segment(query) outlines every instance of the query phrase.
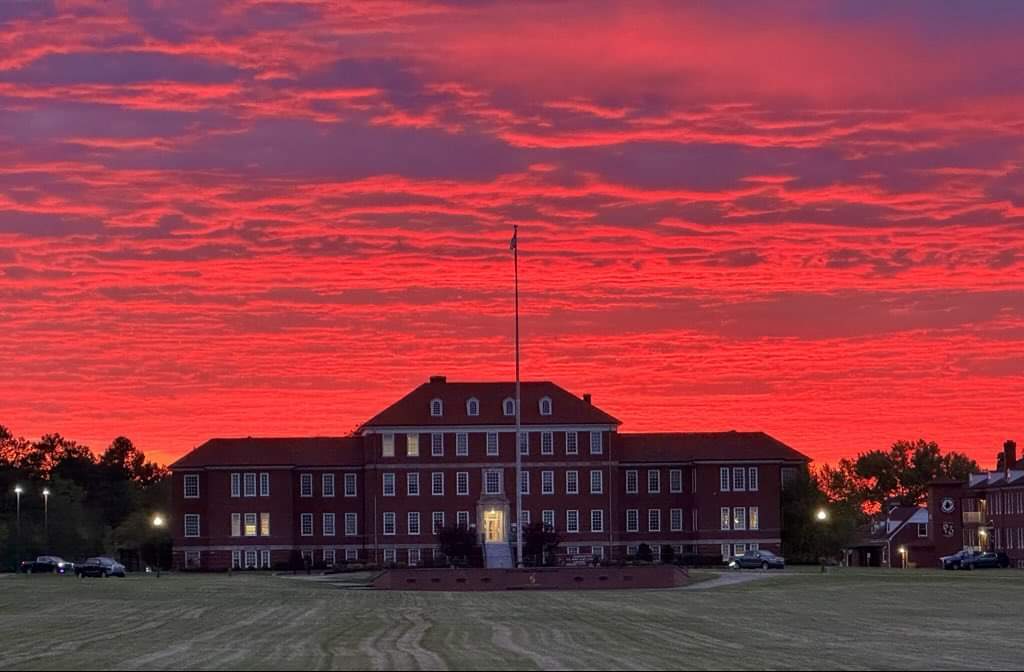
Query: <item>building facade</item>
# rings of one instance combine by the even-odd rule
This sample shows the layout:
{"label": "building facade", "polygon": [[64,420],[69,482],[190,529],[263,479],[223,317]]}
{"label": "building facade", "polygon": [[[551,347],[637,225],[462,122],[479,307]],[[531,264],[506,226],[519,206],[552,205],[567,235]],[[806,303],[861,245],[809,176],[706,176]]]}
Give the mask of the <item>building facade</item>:
{"label": "building facade", "polygon": [[[725,557],[752,549],[779,550],[781,539],[781,488],[788,474],[807,467],[807,457],[762,432],[620,434],[620,421],[596,407],[587,394],[580,398],[549,382],[522,383],[522,432],[516,440],[514,383],[457,383],[435,376],[361,426],[351,437],[212,439],[172,464],[174,496],[174,558],[178,567],[215,570],[233,566],[270,568],[300,556],[312,564],[329,566],[348,561],[426,565],[438,554],[437,530],[455,523],[477,531],[488,566],[511,566],[517,517],[525,524],[544,521],[559,531],[562,560],[621,559],[647,543],[657,556],[666,545],[677,551]],[[516,514],[516,449],[522,458],[522,513]]]}

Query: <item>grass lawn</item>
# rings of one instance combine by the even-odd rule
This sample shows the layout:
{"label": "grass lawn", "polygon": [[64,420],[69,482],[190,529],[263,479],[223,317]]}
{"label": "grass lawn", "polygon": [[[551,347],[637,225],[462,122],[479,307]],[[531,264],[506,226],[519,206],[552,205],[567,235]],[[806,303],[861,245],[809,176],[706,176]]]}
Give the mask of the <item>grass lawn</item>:
{"label": "grass lawn", "polygon": [[1024,658],[1021,638],[1024,572],[1000,571],[960,573],[925,570],[839,570],[829,574],[796,572],[741,584],[697,590],[498,593],[392,593],[345,589],[329,582],[289,580],[269,575],[175,575],[83,580],[68,577],[0,576],[0,668],[39,669],[123,668],[390,669],[534,669],[538,668],[903,669],[1019,668]]}

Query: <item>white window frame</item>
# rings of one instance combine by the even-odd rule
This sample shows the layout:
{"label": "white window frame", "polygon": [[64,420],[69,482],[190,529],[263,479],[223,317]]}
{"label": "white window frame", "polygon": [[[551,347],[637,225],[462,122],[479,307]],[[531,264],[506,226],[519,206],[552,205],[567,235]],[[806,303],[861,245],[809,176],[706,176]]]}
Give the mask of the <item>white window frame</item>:
{"label": "white window frame", "polygon": [[444,496],[445,492],[444,481],[444,472],[431,472],[431,492],[432,496]]}
{"label": "white window frame", "polygon": [[530,495],[530,487],[531,483],[530,476],[530,472],[524,469],[520,471],[520,491],[522,495]]}
{"label": "white window frame", "polygon": [[682,508],[672,508],[670,511],[670,531],[675,532],[684,532],[684,513]]}
{"label": "white window frame", "polygon": [[344,497],[358,497],[358,474],[349,472],[344,474]]}
{"label": "white window frame", "polygon": [[456,524],[461,527],[468,528],[470,527],[470,511],[458,511],[457,513]]}
{"label": "white window frame", "polygon": [[511,398],[506,398],[502,403],[503,416],[508,417],[515,417],[515,400]]}
{"label": "white window frame", "polygon": [[231,565],[232,569],[242,569],[242,551],[238,550],[233,550],[231,553]]}
{"label": "white window frame", "polygon": [[648,532],[661,532],[661,509],[648,509]]}
{"label": "white window frame", "polygon": [[467,416],[472,417],[479,417],[479,409],[480,407],[479,400],[474,397],[467,400],[466,405],[467,412]]}
{"label": "white window frame", "polygon": [[231,522],[230,537],[242,537],[242,513],[231,513]]}
{"label": "white window frame", "polygon": [[300,536],[305,537],[312,537],[314,534],[314,528],[313,513],[300,513]]}
{"label": "white window frame", "polygon": [[436,536],[439,532],[439,531],[445,527],[445,511],[434,511],[431,518],[432,528],[432,534]]}
{"label": "white window frame", "polygon": [[733,473],[733,479],[732,488],[734,492],[746,492],[746,469],[743,467],[734,467],[732,471]]}
{"label": "white window frame", "polygon": [[383,536],[397,536],[397,520],[395,512],[383,512],[382,525],[382,532]]}
{"label": "white window frame", "polygon": [[407,513],[407,534],[411,536],[417,536],[421,533],[420,518],[420,513],[417,511]]}
{"label": "white window frame", "polygon": [[345,550],[345,558],[346,562],[351,562],[358,561],[359,557],[359,553],[357,548],[347,547]]}
{"label": "white window frame", "polygon": [[732,513],[730,507],[720,507],[720,529],[724,531],[732,529]]}
{"label": "white window frame", "polygon": [[556,526],[556,511],[552,509],[546,509],[542,511],[542,522],[545,526],[549,526],[554,530]]}
{"label": "white window frame", "polygon": [[406,453],[407,457],[419,457],[420,449],[419,443],[420,435],[417,433],[406,434]]}
{"label": "white window frame", "polygon": [[749,507],[747,522],[749,530],[759,530],[759,507]]}
{"label": "white window frame", "polygon": [[420,472],[414,471],[410,471],[406,473],[407,489],[407,496],[419,496],[421,492],[420,484]]}
{"label": "white window frame", "polygon": [[553,432],[549,431],[543,431],[541,434],[541,455],[554,455],[554,445]]}
{"label": "white window frame", "polygon": [[392,497],[396,496],[396,474],[393,472],[382,472],[382,486],[381,488],[382,496],[387,497]]}
{"label": "white window frame", "polygon": [[626,494],[638,494],[638,470],[634,469],[626,470],[625,477],[625,482]]}
{"label": "white window frame", "polygon": [[590,455],[601,455],[604,453],[603,436],[603,432],[599,431],[590,431]]}
{"label": "white window frame", "polygon": [[755,466],[748,468],[747,486],[749,491],[754,492],[759,491],[759,468]]}
{"label": "white window frame", "polygon": [[566,510],[566,533],[571,534],[578,534],[580,531],[579,510],[571,509]]}
{"label": "white window frame", "polygon": [[541,494],[549,496],[555,494],[555,472],[552,470],[546,470],[541,472]]}
{"label": "white window frame", "polygon": [[270,537],[272,532],[271,523],[271,516],[270,512],[260,512],[259,535],[263,537]]}
{"label": "white window frame", "polygon": [[256,550],[250,550],[246,549],[244,553],[244,569],[253,569],[257,568],[258,558]]}
{"label": "white window frame", "polygon": [[268,550],[260,550],[260,568],[265,569],[271,569],[271,552]]}
{"label": "white window frame", "polygon": [[500,455],[500,447],[499,434],[496,432],[488,432],[487,435],[486,454],[491,457]]}
{"label": "white window frame", "polygon": [[382,434],[382,458],[391,458],[395,457],[395,435],[392,433]]}
{"label": "white window frame", "polygon": [[720,467],[720,492],[731,492],[731,471],[729,467]]}
{"label": "white window frame", "polygon": [[392,547],[393,548],[385,548],[383,551],[383,556],[385,564],[392,564],[396,563],[397,559],[397,553],[396,549]]}
{"label": "white window frame", "polygon": [[456,496],[468,496],[470,493],[470,477],[469,472],[462,471],[456,473]]}
{"label": "white window frame", "polygon": [[[184,514],[183,518],[184,530],[184,536],[187,538],[196,538],[201,537],[201,519],[199,514]],[[190,522],[194,522],[195,532],[190,534]]]}
{"label": "white window frame", "polygon": [[648,494],[661,494],[661,474],[660,469],[649,469],[647,473],[648,481],[647,487],[648,491]]}
{"label": "white window frame", "polygon": [[625,513],[626,521],[626,533],[639,533],[639,509],[632,508],[630,509],[626,509]]}
{"label": "white window frame", "polygon": [[592,509],[590,512],[590,531],[593,533],[604,533],[604,509]]}
{"label": "white window frame", "polygon": [[347,512],[345,515],[345,536],[358,536],[358,513],[352,512]]}
{"label": "white window frame", "polygon": [[552,401],[550,397],[545,396],[540,399],[538,408],[540,416],[551,416],[553,413],[553,405]]}
{"label": "white window frame", "polygon": [[747,509],[744,507],[733,507],[733,530],[745,531],[747,528]]}
{"label": "white window frame", "polygon": [[[487,469],[484,474],[484,495],[499,495],[503,494],[503,475],[501,470],[493,469]],[[493,491],[491,488],[491,479],[494,478],[494,483],[497,487]]]}
{"label": "white window frame", "polygon": [[461,457],[465,457],[469,455],[469,434],[465,432],[456,433],[456,456]]}
{"label": "white window frame", "polygon": [[[185,474],[183,478],[183,495],[185,499],[199,499],[200,497],[199,474]],[[195,492],[194,494],[190,494],[190,490]]]}
{"label": "white window frame", "polygon": [[413,567],[417,567],[421,562],[421,548],[409,548],[407,551],[408,566]]}
{"label": "white window frame", "polygon": [[332,537],[336,536],[336,514],[332,512],[324,512],[322,515],[322,534],[326,537]]}
{"label": "white window frame", "polygon": [[256,537],[259,533],[259,523],[257,513],[244,513],[243,532],[243,536],[248,537]]}
{"label": "white window frame", "polygon": [[231,497],[241,497],[241,473],[237,472],[233,472],[230,476],[230,487]]}
{"label": "white window frame", "polygon": [[259,475],[259,496],[264,497],[269,497],[271,494],[271,485],[269,472],[261,472]]}
{"label": "white window frame", "polygon": [[578,471],[574,470],[567,470],[565,473],[565,495],[579,495],[579,484]]}
{"label": "white window frame", "polygon": [[247,472],[243,474],[243,496],[248,498],[257,496],[257,474],[254,472]]}
{"label": "white window frame", "polygon": [[439,398],[433,398],[430,403],[430,413],[431,417],[444,417],[443,409],[444,405],[442,400]]}
{"label": "white window frame", "polygon": [[335,498],[335,475],[332,473],[322,473],[322,487],[321,489],[322,497],[327,498]]}
{"label": "white window frame", "polygon": [[323,549],[322,554],[323,563],[327,567],[333,567],[336,563],[336,553],[335,549]]}
{"label": "white window frame", "polygon": [[313,477],[312,473],[302,473],[300,476],[300,486],[299,497],[306,498],[313,497]]}
{"label": "white window frame", "polygon": [[604,487],[603,470],[590,470],[590,495],[604,495]]}
{"label": "white window frame", "polygon": [[439,432],[433,432],[431,435],[431,457],[444,457],[444,434]]}
{"label": "white window frame", "polygon": [[574,431],[567,431],[565,434],[565,451],[566,455],[579,455],[578,445],[579,444],[578,437],[578,432]]}
{"label": "white window frame", "polygon": [[523,431],[519,433],[518,445],[521,456],[528,456],[530,453],[530,432],[526,431]]}
{"label": "white window frame", "polygon": [[683,493],[683,473],[682,469],[671,469],[669,473],[670,477],[670,494],[679,494]]}

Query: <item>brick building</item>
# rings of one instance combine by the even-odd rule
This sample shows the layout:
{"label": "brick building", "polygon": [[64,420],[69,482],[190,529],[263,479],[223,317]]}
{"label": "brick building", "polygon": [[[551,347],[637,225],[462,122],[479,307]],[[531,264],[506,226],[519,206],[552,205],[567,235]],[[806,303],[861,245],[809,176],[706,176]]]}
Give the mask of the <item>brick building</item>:
{"label": "brick building", "polygon": [[[437,528],[460,523],[479,532],[488,566],[510,566],[515,535],[515,385],[511,383],[457,383],[435,376],[345,437],[212,439],[172,464],[174,495],[174,554],[176,566],[197,568],[268,567],[288,561],[296,550],[314,564],[362,561],[422,564],[437,551]],[[620,421],[596,407],[587,394],[580,398],[549,382],[522,383],[522,521],[547,521],[559,531],[564,556],[618,558],[631,554],[644,542],[657,553],[667,544],[678,551],[727,556],[755,548],[778,551],[781,541],[780,492],[787,474],[806,467],[807,457],[761,432],[620,434]]]}

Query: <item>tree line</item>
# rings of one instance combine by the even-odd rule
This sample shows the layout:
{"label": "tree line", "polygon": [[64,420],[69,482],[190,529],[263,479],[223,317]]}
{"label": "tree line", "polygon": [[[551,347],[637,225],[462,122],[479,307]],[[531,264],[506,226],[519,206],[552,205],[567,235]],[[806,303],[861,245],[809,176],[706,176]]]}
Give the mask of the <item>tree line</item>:
{"label": "tree line", "polygon": [[[869,450],[851,458],[843,458],[836,464],[809,469],[783,490],[783,553],[789,562],[810,562],[841,557],[842,549],[868,535],[871,521],[885,515],[891,505],[916,506],[926,504],[929,482],[946,479],[966,481],[970,474],[981,471],[976,462],[964,454],[953,451],[943,453],[936,442],[919,439],[915,441],[897,441],[887,450]],[[827,511],[827,517],[824,521],[817,519],[817,511]]]}
{"label": "tree line", "polygon": [[[170,514],[170,480],[167,468],[146,459],[145,454],[126,437],[118,437],[98,456],[86,446],[57,434],[48,434],[33,442],[16,436],[6,427],[0,424],[0,569],[13,569],[22,560],[46,554],[58,555],[72,561],[94,555],[108,555],[132,565],[137,563],[169,565],[171,541],[169,529],[155,527],[152,523],[155,514]],[[20,487],[20,526],[18,520],[16,487]],[[44,498],[44,488],[50,495]]]}

